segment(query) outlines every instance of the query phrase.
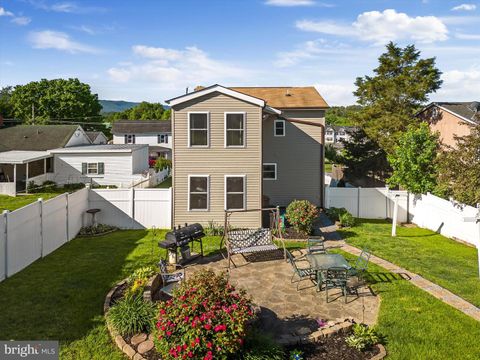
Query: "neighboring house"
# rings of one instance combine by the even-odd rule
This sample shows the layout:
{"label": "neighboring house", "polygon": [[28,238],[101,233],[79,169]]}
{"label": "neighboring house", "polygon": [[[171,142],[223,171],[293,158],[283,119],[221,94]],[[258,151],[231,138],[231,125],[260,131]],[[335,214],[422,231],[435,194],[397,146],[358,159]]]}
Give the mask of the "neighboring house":
{"label": "neighboring house", "polygon": [[149,145],[149,157],[154,158],[163,157],[171,159],[172,140],[171,121],[169,120],[121,120],[119,121],[115,121],[112,126],[113,144],[145,144]]}
{"label": "neighboring house", "polygon": [[50,151],[54,158],[55,180],[58,184],[73,183],[90,183],[94,185],[114,185],[118,187],[130,187],[148,178],[148,145],[134,145],[124,144],[122,145],[98,145],[82,146],[54,149]]}
{"label": "neighboring house", "polygon": [[343,146],[342,141],[349,141],[352,135],[352,133],[359,129],[358,127],[352,126],[346,126],[326,125],[325,132],[325,143],[335,145],[341,147]]}
{"label": "neighboring house", "polygon": [[100,131],[85,131],[86,134],[90,140],[91,144],[99,145],[108,143],[108,140],[104,133]]}
{"label": "neighboring house", "polygon": [[432,132],[438,132],[440,136],[440,141],[445,145],[451,147],[456,147],[456,141],[455,136],[462,137],[470,134],[472,126],[477,126],[480,122],[480,102],[433,102],[416,114],[416,116],[429,123]]}
{"label": "neighboring house", "polygon": [[[223,225],[225,209],[259,209],[263,206],[287,206],[293,199],[306,199],[319,206],[323,206],[324,116],[328,105],[314,87],[255,87],[227,88],[218,84],[168,100],[172,108],[173,153],[173,224],[214,221]],[[256,227],[263,225],[261,212],[234,213],[230,218],[231,223],[237,226]]]}

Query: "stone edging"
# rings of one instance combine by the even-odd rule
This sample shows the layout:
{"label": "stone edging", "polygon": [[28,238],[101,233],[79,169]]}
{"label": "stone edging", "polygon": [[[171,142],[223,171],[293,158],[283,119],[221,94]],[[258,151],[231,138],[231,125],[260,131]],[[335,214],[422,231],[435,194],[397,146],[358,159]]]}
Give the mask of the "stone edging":
{"label": "stone edging", "polygon": [[121,335],[112,327],[106,319],[106,315],[111,307],[111,299],[114,294],[118,288],[126,283],[126,279],[125,279],[115,285],[109,292],[106,297],[104,303],[104,312],[107,328],[109,332],[117,347],[129,358],[135,360],[147,360],[143,356],[134,349],[131,345],[127,343]]}
{"label": "stone edging", "polygon": [[[328,337],[336,333],[341,332],[345,333],[351,329],[354,323],[354,321],[350,318],[343,320],[339,319],[335,322],[333,321],[329,321],[326,326],[310,334],[306,333],[288,334],[282,334],[277,342],[281,345],[286,346],[301,344],[302,343],[315,342],[319,341],[322,337]],[[379,353],[371,358],[370,360],[379,360],[383,359],[387,355],[385,347],[380,344],[375,345],[379,349]]]}

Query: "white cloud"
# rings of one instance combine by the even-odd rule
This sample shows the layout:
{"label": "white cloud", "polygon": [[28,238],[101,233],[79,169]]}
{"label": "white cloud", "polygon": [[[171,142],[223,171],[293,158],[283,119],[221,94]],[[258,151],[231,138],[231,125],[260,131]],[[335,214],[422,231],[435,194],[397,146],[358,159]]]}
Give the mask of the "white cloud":
{"label": "white cloud", "polygon": [[77,53],[81,52],[90,53],[95,53],[99,52],[98,49],[92,47],[75,41],[71,39],[69,35],[63,32],[59,32],[50,30],[46,30],[42,31],[38,31],[29,33],[28,39],[31,43],[34,48],[39,49],[54,49],[71,53]]}
{"label": "white cloud", "polygon": [[458,33],[454,35],[456,36],[455,37],[462,40],[480,40],[480,34],[470,34]]}
{"label": "white cloud", "polygon": [[472,11],[476,9],[476,5],[474,4],[463,4],[456,6],[451,9],[453,11]]}
{"label": "white cloud", "polygon": [[266,0],[265,3],[266,5],[279,6],[285,7],[302,6],[310,6],[315,4],[316,3],[312,0]]}
{"label": "white cloud", "polygon": [[383,44],[389,41],[408,40],[412,40],[425,43],[429,43],[437,41],[443,41],[448,39],[448,30],[444,23],[438,18],[434,16],[425,16],[411,17],[404,13],[399,13],[392,9],[387,9],[382,12],[376,11],[364,12],[357,17],[356,21],[349,25],[344,25],[328,21],[313,21],[305,20],[297,22],[296,27],[302,30],[341,36],[351,36],[359,38],[360,40],[372,42],[376,44]]}
{"label": "white cloud", "polygon": [[1,7],[0,8],[0,16],[7,16],[12,17],[15,15],[11,12],[4,9],[6,8]]}
{"label": "white cloud", "polygon": [[18,25],[23,26],[27,25],[31,22],[31,18],[24,16],[17,16],[19,17],[15,17],[10,21]]}
{"label": "white cloud", "polygon": [[105,8],[92,6],[87,6],[79,5],[75,2],[71,1],[58,2],[51,4],[44,0],[26,0],[35,7],[46,11],[50,11],[64,13],[70,13],[83,14],[95,12],[105,12],[106,10]]}
{"label": "white cloud", "polygon": [[353,83],[349,84],[348,83],[342,84],[331,84],[321,83],[315,85],[315,86],[325,99],[330,106],[346,105],[353,104],[356,102],[355,98],[353,94],[355,87]]}
{"label": "white cloud", "polygon": [[480,67],[474,67],[464,70],[451,70],[443,73],[442,78],[444,81],[442,87],[435,96],[435,100],[440,101],[478,101],[480,92]]}
{"label": "white cloud", "polygon": [[252,71],[244,69],[240,66],[211,58],[206,52],[194,46],[186,47],[182,49],[174,49],[136,45],[132,47],[132,52],[138,57],[139,61],[127,63],[108,69],[107,73],[112,81],[124,83],[128,82],[130,87],[142,87],[161,92],[166,89],[173,89],[177,91],[182,88],[205,84],[235,82],[242,81],[252,75]]}

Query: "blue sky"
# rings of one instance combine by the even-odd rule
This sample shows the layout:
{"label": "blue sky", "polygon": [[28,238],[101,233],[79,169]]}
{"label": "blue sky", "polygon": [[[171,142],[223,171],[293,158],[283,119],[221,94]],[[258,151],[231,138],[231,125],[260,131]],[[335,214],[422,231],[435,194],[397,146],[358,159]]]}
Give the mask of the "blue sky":
{"label": "blue sky", "polygon": [[226,86],[294,86],[315,85],[331,105],[354,103],[353,84],[356,77],[370,74],[386,43],[391,40],[403,45],[415,43],[425,57],[437,56],[437,66],[443,71],[444,86],[431,100],[470,101],[480,99],[480,1],[416,0],[344,0],[131,0],[79,1],[35,0],[0,0],[0,86],[22,84],[43,78],[76,77],[91,85],[93,90],[103,99],[161,102],[184,92],[186,87],[219,83]]}

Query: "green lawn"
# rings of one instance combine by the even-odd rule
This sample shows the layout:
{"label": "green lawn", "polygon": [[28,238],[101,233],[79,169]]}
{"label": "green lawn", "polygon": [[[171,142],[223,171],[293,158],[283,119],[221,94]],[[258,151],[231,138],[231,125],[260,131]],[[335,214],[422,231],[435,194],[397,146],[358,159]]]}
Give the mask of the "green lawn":
{"label": "green lawn", "polygon": [[420,275],[446,288],[477,306],[480,306],[480,282],[478,275],[477,250],[473,247],[468,246],[449,239],[432,231],[415,227],[397,227],[397,237],[391,237],[391,223],[383,220],[373,220],[357,219],[358,225],[349,229],[339,231],[348,243],[359,248],[367,247],[374,254]]}
{"label": "green lawn", "polygon": [[331,173],[332,171],[332,166],[334,166],[330,163],[325,162],[324,171],[327,173]]}
{"label": "green lawn", "polygon": [[161,183],[155,186],[157,188],[168,188],[172,187],[172,177],[169,177],[166,179]]}
{"label": "green lawn", "polygon": [[12,211],[29,204],[38,200],[38,198],[42,198],[45,200],[55,197],[64,192],[64,191],[60,192],[37,193],[26,195],[19,195],[15,197],[4,195],[0,195],[0,212],[5,211],[3,210],[8,210]]}
{"label": "green lawn", "polygon": [[[16,275],[0,283],[0,339],[59,339],[61,343],[61,359],[123,359],[122,355],[112,343],[105,326],[103,315],[103,301],[108,290],[118,281],[124,278],[135,268],[150,264],[156,264],[161,253],[156,242],[164,236],[163,230],[154,238],[151,231],[141,230],[120,231],[101,237],[75,239],[45,258],[40,260]],[[378,327],[388,340],[387,348],[391,359],[451,359],[455,358],[470,359],[480,359],[480,325],[465,315],[418,289],[404,280],[399,280],[395,274],[389,274],[377,266],[370,265],[369,270],[372,275],[372,287],[382,300]],[[208,254],[218,250],[219,237],[211,237],[204,240],[204,250]],[[299,243],[288,243],[289,248],[299,247]]]}

